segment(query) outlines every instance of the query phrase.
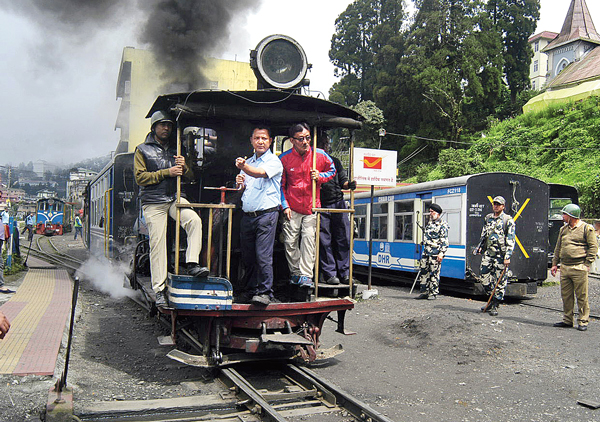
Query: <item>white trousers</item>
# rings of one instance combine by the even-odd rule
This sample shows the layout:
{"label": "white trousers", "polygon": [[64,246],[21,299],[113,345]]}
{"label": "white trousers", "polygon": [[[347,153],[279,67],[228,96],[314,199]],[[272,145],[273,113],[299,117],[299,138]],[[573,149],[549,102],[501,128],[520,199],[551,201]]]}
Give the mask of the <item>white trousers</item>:
{"label": "white trousers", "polygon": [[[176,220],[176,204],[174,200],[173,202],[143,205],[143,211],[149,234],[151,275],[152,289],[156,292],[164,290],[166,286],[167,274],[167,228],[168,216]],[[188,208],[181,208],[180,214],[180,224],[187,234],[186,263],[198,263],[202,245],[202,223],[200,217],[194,209]],[[186,199],[181,198],[181,203],[189,203]]]}
{"label": "white trousers", "polygon": [[[312,279],[313,275],[315,260],[316,228],[316,214],[307,215],[298,213],[292,210],[290,220],[284,219],[283,229],[285,250],[290,272],[290,275],[301,275],[306,276]],[[300,234],[301,238],[299,243]]]}

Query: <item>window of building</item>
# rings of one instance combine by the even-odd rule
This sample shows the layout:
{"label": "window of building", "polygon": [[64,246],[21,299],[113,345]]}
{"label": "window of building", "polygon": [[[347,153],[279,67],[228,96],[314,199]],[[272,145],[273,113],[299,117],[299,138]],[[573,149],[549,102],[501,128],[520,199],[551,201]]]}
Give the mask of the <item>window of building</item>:
{"label": "window of building", "polygon": [[413,201],[403,201],[399,202],[394,202],[394,240],[405,241],[409,241],[413,239],[413,221],[414,205]]}
{"label": "window of building", "polygon": [[539,41],[536,41],[534,44],[534,52],[538,52],[539,50]]}
{"label": "window of building", "polygon": [[532,90],[536,90],[536,83],[534,79],[531,83],[532,87]]}
{"label": "window of building", "polygon": [[373,205],[373,221],[371,225],[372,231],[372,240],[387,240],[388,218],[388,207],[389,203],[379,203]]}
{"label": "window of building", "polygon": [[539,65],[537,60],[535,60],[534,63],[534,72],[538,72],[539,70]]}

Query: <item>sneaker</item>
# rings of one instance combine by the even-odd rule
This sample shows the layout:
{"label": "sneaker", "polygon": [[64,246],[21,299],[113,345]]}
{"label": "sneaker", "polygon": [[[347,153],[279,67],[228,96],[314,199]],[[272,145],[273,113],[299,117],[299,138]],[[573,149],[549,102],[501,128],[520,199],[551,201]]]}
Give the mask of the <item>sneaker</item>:
{"label": "sneaker", "polygon": [[571,324],[566,323],[562,321],[561,322],[555,323],[554,322],[553,327],[566,328],[571,328],[574,326]]}
{"label": "sneaker", "polygon": [[290,278],[290,284],[299,284],[299,282],[300,276],[296,275],[292,275]]}
{"label": "sneaker", "polygon": [[417,297],[415,299],[419,300],[428,299],[429,295],[427,293],[423,293],[421,294]]}
{"label": "sneaker", "polygon": [[314,287],[314,283],[313,283],[311,278],[307,276],[300,276],[298,283],[299,286],[302,287],[306,287],[310,288]]}
{"label": "sneaker", "polygon": [[587,331],[588,328],[587,325],[579,325],[577,329],[580,331]]}
{"label": "sneaker", "polygon": [[194,263],[188,265],[188,271],[187,269],[188,274],[194,277],[206,277],[208,276],[210,272],[208,268],[206,267],[202,267],[198,264]]}
{"label": "sneaker", "polygon": [[427,300],[436,300],[436,295],[428,295]]}
{"label": "sneaker", "polygon": [[349,285],[350,283],[350,281],[349,276],[346,276],[341,278],[341,284]]}
{"label": "sneaker", "polygon": [[496,316],[498,315],[497,306],[499,305],[493,304],[492,304],[487,311],[490,316]]}
{"label": "sneaker", "polygon": [[331,277],[324,282],[327,284],[332,285],[336,285],[340,284],[340,279],[335,276],[333,276]]}
{"label": "sneaker", "polygon": [[254,295],[251,300],[251,304],[258,305],[266,306],[270,304],[271,303],[271,299],[269,295],[265,294],[261,294],[259,295]]}
{"label": "sneaker", "polygon": [[158,292],[156,292],[155,297],[156,295],[155,302],[155,303],[157,307],[167,307],[168,305],[168,300],[167,298],[164,290]]}

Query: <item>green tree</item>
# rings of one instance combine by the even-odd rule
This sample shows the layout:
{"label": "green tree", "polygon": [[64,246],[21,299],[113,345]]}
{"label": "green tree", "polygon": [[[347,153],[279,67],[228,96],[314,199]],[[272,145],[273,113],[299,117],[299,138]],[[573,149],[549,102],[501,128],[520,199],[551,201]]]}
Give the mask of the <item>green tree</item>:
{"label": "green tree", "polygon": [[389,37],[395,36],[400,30],[404,17],[403,0],[356,0],[336,19],[335,26],[336,30],[331,40],[330,59],[335,67],[334,74],[342,79],[331,88],[330,95],[337,101],[347,105],[355,105],[362,101],[373,99],[373,89],[376,79],[375,57]]}
{"label": "green tree", "polygon": [[[418,11],[404,42],[403,53],[392,77],[393,83],[380,78],[375,90],[378,103],[395,130],[410,134],[415,133],[457,141],[464,130],[473,131],[485,127],[488,114],[493,111],[499,101],[502,87],[502,48],[500,36],[492,30],[492,24],[481,0],[418,0],[416,4]],[[439,145],[432,150],[439,150]]]}
{"label": "green tree", "polygon": [[359,147],[378,148],[380,140],[379,135],[379,129],[384,128],[386,123],[382,110],[371,100],[367,100],[359,103],[356,106],[352,107],[355,111],[361,114],[365,119],[362,130],[356,132],[355,146]]}
{"label": "green tree", "polygon": [[529,70],[533,52],[528,40],[535,31],[539,18],[540,0],[488,0],[487,7],[492,17],[496,30],[502,34],[505,61],[504,66],[504,72],[510,93],[511,102],[515,104],[519,93],[530,88]]}

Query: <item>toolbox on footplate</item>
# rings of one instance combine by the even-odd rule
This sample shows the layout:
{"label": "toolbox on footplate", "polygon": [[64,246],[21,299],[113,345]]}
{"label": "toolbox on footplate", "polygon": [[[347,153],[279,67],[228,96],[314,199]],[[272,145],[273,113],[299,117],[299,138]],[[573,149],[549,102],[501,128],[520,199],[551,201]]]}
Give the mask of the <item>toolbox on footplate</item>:
{"label": "toolbox on footplate", "polygon": [[168,297],[170,307],[175,309],[198,310],[232,310],[232,286],[230,282],[224,278],[212,277],[204,277],[200,278],[184,275],[176,275],[168,273]]}

